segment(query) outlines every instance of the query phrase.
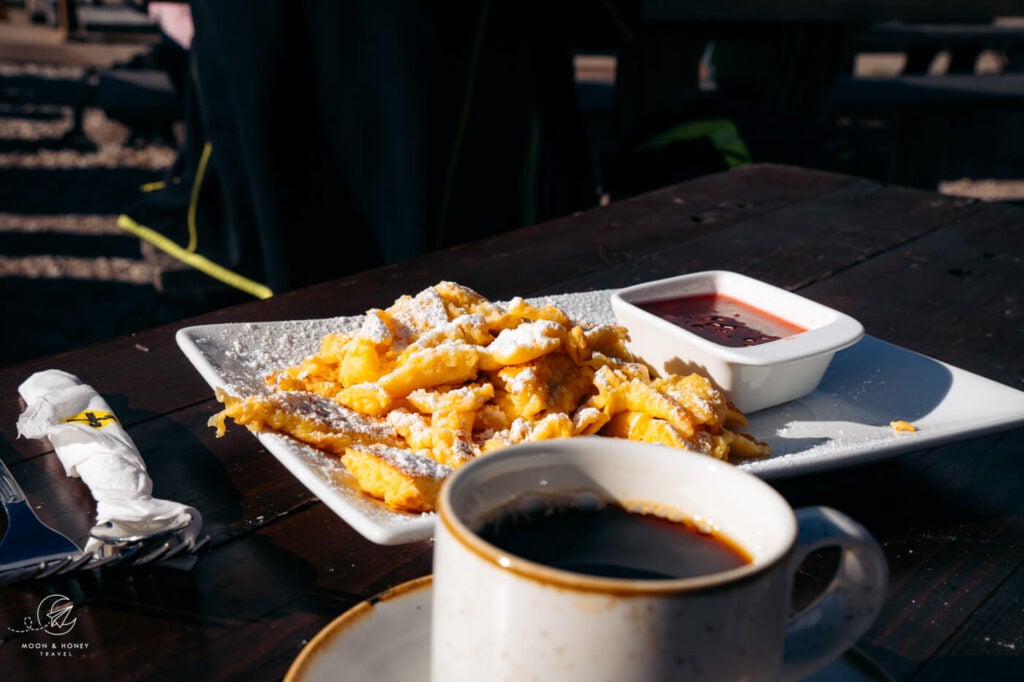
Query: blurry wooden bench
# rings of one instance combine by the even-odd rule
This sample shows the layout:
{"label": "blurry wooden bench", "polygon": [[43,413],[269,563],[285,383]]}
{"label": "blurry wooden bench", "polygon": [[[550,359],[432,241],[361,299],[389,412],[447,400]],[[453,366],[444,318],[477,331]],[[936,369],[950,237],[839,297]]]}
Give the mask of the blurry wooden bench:
{"label": "blurry wooden bench", "polygon": [[[851,47],[857,55],[883,54],[906,54],[905,64],[891,76],[873,77],[851,74],[838,77],[826,103],[831,120],[872,132],[888,156],[888,182],[933,189],[943,180],[958,179],[969,173],[976,177],[997,177],[1013,168],[1024,169],[1024,150],[1017,152],[1018,141],[1024,130],[1024,81],[1024,22],[1006,19],[982,18],[952,21],[887,21],[874,24],[855,38]],[[945,70],[932,65],[940,52],[949,53],[949,63]],[[979,58],[983,52],[995,53],[984,70]]]}
{"label": "blurry wooden bench", "polygon": [[832,94],[832,106],[843,110],[868,112],[900,107],[973,106],[985,105],[1014,106],[1024,104],[1024,72],[977,74],[966,75],[960,74],[931,76],[921,75],[903,75],[892,77],[867,77],[841,76],[837,81]]}
{"label": "blurry wooden bench", "polygon": [[130,36],[149,37],[159,34],[159,28],[148,16],[145,12],[125,5],[92,5],[76,3],[77,27],[81,33],[110,38],[115,37],[120,40]]}
{"label": "blurry wooden bench", "polygon": [[895,52],[904,53],[908,56],[902,73],[906,75],[926,75],[938,52],[946,51],[951,55],[947,73],[974,73],[978,56],[985,51],[1000,53],[1003,63],[1001,71],[1024,71],[1024,26],[995,21],[927,23],[899,22],[884,22],[874,25],[856,38],[855,49],[860,52]]}
{"label": "blurry wooden bench", "polygon": [[864,130],[874,128],[885,140],[889,157],[888,182],[923,188],[935,188],[940,181],[965,177],[1000,177],[1005,169],[1016,167],[1018,173],[1024,166],[1024,149],[1019,149],[1019,141],[1024,133],[1024,72],[937,76],[910,75],[872,78],[841,76],[836,83],[829,100],[829,114],[832,119]]}
{"label": "blurry wooden bench", "polygon": [[100,42],[115,40],[122,42],[151,42],[159,36],[159,27],[152,21],[144,10],[125,3],[115,3],[99,2],[87,3],[76,0],[34,0],[33,11],[40,15],[36,20],[56,26],[67,39]]}

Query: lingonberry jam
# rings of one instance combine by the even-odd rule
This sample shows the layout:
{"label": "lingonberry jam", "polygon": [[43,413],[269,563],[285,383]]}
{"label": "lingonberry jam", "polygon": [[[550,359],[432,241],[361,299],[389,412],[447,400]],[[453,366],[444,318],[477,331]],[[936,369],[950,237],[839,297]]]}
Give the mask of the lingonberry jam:
{"label": "lingonberry jam", "polygon": [[673,298],[637,304],[642,308],[702,337],[724,346],[733,347],[752,346],[791,336],[807,330],[727,295],[714,293]]}

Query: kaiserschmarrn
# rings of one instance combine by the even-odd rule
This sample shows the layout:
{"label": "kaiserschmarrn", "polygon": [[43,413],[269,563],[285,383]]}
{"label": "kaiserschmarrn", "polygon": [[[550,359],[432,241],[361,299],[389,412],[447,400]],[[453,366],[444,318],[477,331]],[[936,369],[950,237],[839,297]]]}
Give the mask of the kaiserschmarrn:
{"label": "kaiserschmarrn", "polygon": [[698,451],[719,459],[754,458],[771,454],[768,445],[741,431],[748,421],[709,380],[698,374],[656,377],[626,349],[627,330],[619,325],[577,322],[556,306],[535,306],[520,298],[497,304],[464,286],[445,280],[414,295],[401,296],[388,309],[368,309],[356,333],[325,335],[317,353],[266,376],[266,393],[239,397],[217,390],[223,408],[209,422],[223,436],[228,418],[252,430],[284,433],[338,457],[361,490],[394,509],[412,512],[431,511],[441,482],[463,463],[510,445],[527,441],[595,434],[664,444]]}

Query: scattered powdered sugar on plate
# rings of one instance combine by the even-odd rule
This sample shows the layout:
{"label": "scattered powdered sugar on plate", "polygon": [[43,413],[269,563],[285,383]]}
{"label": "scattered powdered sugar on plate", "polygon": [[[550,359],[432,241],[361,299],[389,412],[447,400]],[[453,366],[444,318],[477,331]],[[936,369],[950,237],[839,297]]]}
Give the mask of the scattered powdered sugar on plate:
{"label": "scattered powdered sugar on plate", "polygon": [[[272,322],[252,322],[197,326],[178,330],[178,345],[211,388],[220,388],[239,396],[268,392],[264,379],[269,373],[298,363],[318,350],[325,335],[333,333],[355,333],[372,321],[365,315]],[[384,504],[361,493],[354,481],[347,481],[348,474],[339,459],[283,434],[265,432],[254,435],[300,482],[348,523],[370,540],[382,544],[395,544],[429,538],[433,531],[434,513],[416,514],[390,510]],[[565,294],[525,299],[534,306],[555,305],[577,322],[588,326],[615,321],[609,298],[611,292],[606,290],[575,294]]]}
{"label": "scattered powdered sugar on plate", "polygon": [[[364,316],[343,317],[263,323],[243,323],[197,327],[189,339],[195,346],[213,365],[209,370],[216,370],[217,385],[236,395],[244,395],[266,391],[263,378],[272,371],[296,364],[319,349],[323,337],[329,333],[351,333],[358,329]],[[201,371],[209,383],[210,377]]]}
{"label": "scattered powdered sugar on plate", "polygon": [[[189,340],[203,354],[214,363],[219,385],[230,392],[240,395],[266,391],[263,378],[272,371],[296,364],[319,349],[324,336],[331,333],[354,333],[360,330],[367,318],[365,315],[272,322],[255,322],[197,327]],[[533,305],[555,305],[564,311],[575,321],[588,324],[598,324],[614,321],[609,298],[611,291],[606,290],[575,294],[565,294],[527,299]]]}
{"label": "scattered powdered sugar on plate", "polygon": [[596,290],[596,291],[567,294],[559,294],[527,299],[532,305],[554,305],[562,310],[578,323],[588,323],[594,325],[614,322],[615,318],[611,306],[610,297],[614,290]]}
{"label": "scattered powdered sugar on plate", "polygon": [[[1024,393],[1006,386],[866,335],[859,343],[837,353],[817,390],[799,400],[750,414],[747,432],[772,446],[772,457],[739,465],[764,479],[780,478],[870,461],[1024,423]],[[177,338],[180,348],[211,388],[221,387],[239,396],[265,390],[264,375],[299,362],[318,349],[324,335],[334,332],[355,333],[366,318],[354,316],[279,322],[208,325],[180,329]],[[361,534],[378,544],[397,544],[431,538],[435,515],[397,512],[359,492],[338,459],[280,434],[262,433],[256,436],[309,490]],[[577,322],[596,325],[616,322],[610,304],[610,290],[527,298],[533,306],[556,305]],[[918,428],[917,432],[897,433],[888,425],[895,419],[906,420]]]}

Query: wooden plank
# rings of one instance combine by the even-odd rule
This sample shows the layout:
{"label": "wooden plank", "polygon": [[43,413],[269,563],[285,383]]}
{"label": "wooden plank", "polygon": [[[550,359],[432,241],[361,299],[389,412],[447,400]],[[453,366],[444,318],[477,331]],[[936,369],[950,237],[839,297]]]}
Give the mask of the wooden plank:
{"label": "wooden plank", "polygon": [[[317,502],[316,497],[292,475],[244,428],[230,424],[227,435],[218,439],[207,421],[221,406],[210,398],[202,403],[179,410],[171,415],[146,421],[127,428],[143,458],[153,485],[153,495],[195,506],[204,517],[204,533],[211,535],[213,545],[220,544]],[[56,456],[46,454],[8,465],[43,521],[62,531],[81,546],[86,541],[95,516],[95,504],[87,487],[79,478],[67,478]]]}
{"label": "wooden plank", "polygon": [[[1003,278],[1013,278],[1013,246],[998,242],[1003,227],[1015,221],[1020,210],[899,188],[859,184],[759,216],[757,233],[744,223],[731,223],[737,210],[731,202],[701,214],[701,224],[728,226],[639,258],[635,257],[574,280],[582,288],[602,288],[701,269],[721,267],[739,269],[851,313],[883,339],[897,312],[907,301],[849,285],[859,273],[834,274],[852,262],[874,269],[876,261],[893,261],[897,251],[951,223],[982,226],[988,231],[979,239],[1001,254]],[[125,406],[123,396],[111,401],[146,460],[153,480],[161,482],[155,494],[198,505],[218,541],[240,530],[261,525],[314,500],[243,428],[231,427],[227,436],[217,441],[206,422],[219,408],[205,383],[200,382],[193,402],[174,406],[172,415],[153,419],[150,415],[164,408],[162,404]],[[83,537],[92,514],[80,483],[69,481],[67,486],[78,493],[66,498],[40,501],[46,519]],[[46,489],[46,477],[60,472],[50,457],[46,461],[14,470],[29,491]],[[46,441],[27,443],[21,438],[18,453],[5,451],[8,462],[49,452]],[[872,281],[898,281],[906,267],[898,260],[871,275]],[[922,337],[917,326],[898,327],[907,335],[889,339],[911,347]],[[940,300],[948,306],[949,293],[919,290],[921,308]],[[790,256],[794,251],[821,253],[801,268],[793,268]],[[1001,338],[978,350],[981,358],[1002,358]],[[964,251],[935,236],[932,248],[940,253]],[[169,364],[190,378],[194,371],[177,355]],[[984,316],[993,313],[985,308],[965,303],[965,315],[974,310]],[[259,498],[260,508],[239,509],[240,502]],[[156,398],[137,388],[129,389],[143,401]],[[983,367],[985,375],[999,374],[1001,367]],[[721,257],[723,242],[729,245],[729,257]],[[916,296],[909,281],[907,296]],[[920,268],[907,270],[920,278]],[[950,344],[938,333],[939,344]],[[883,206],[881,213],[866,206]]]}
{"label": "wooden plank", "polygon": [[69,41],[67,35],[51,26],[32,24],[23,8],[11,6],[6,21],[0,21],[0,59],[47,64],[53,63],[103,68],[118,62],[124,62],[144,51],[158,36],[150,35],[145,43],[121,41],[114,43]]}
{"label": "wooden plank", "polygon": [[[806,290],[806,294],[830,302],[863,322],[870,334],[1020,389],[1024,388],[1024,361],[1016,350],[1022,346],[1018,331],[1010,321],[1022,317],[1021,303],[1024,299],[1024,280],[1021,276],[1021,264],[1024,260],[1024,242],[1019,227],[1024,218],[1024,209],[1018,205],[987,204],[958,216],[942,229],[923,233]],[[907,299],[914,301],[915,318],[906,319]],[[893,215],[893,222],[918,220],[907,216]]]}
{"label": "wooden plank", "polygon": [[[481,279],[480,291],[491,296],[607,287],[684,271],[718,266],[739,269],[851,312],[879,336],[916,349],[937,349],[943,358],[1015,386],[1016,307],[1021,299],[1020,264],[1024,256],[1021,207],[986,204],[836,176],[763,166],[654,193],[595,216],[576,216],[501,238],[425,257],[413,267],[396,266],[252,305],[212,313],[203,320],[294,319],[314,311],[355,313],[459,271]],[[73,660],[45,660],[21,645],[45,636],[0,630],[0,667],[9,679],[68,678],[166,679],[193,676],[223,679],[279,679],[308,638],[358,599],[430,571],[430,542],[388,548],[370,544],[309,494],[246,431],[234,427],[219,441],[205,422],[218,406],[173,343],[174,324],[123,340],[37,362],[72,365],[104,388],[143,452],[160,496],[199,504],[215,541],[189,572],[154,566],[59,578],[3,588],[4,615],[29,617],[46,594],[66,594],[77,603],[75,637],[91,648]],[[985,653],[979,673],[1013,671],[997,657],[1015,637],[990,643],[1000,624],[1016,623],[1012,597],[1020,587],[1024,521],[1024,468],[1016,465],[1024,445],[1024,428],[859,466],[774,483],[794,505],[827,504],[855,516],[882,541],[892,564],[893,584],[883,618],[861,644],[896,679],[932,679],[943,672],[944,657]],[[81,484],[52,485],[61,470],[44,445],[14,438],[12,422],[20,407],[12,392],[34,362],[0,371],[6,415],[0,457],[21,459],[14,472],[54,519],[86,524],[88,503]],[[528,259],[515,240],[555,229],[549,251]],[[944,326],[930,323],[948,310],[958,317]],[[108,355],[116,347],[125,360]]]}
{"label": "wooden plank", "polygon": [[886,22],[872,27],[857,36],[854,46],[858,52],[900,52],[912,47],[925,46],[939,50],[972,45],[981,49],[1018,49],[1024,45],[1024,27],[1009,25],[996,25],[985,23],[920,23]]}
{"label": "wooden plank", "polygon": [[[859,643],[859,647],[896,680],[914,679],[925,660],[938,655],[948,640],[956,641],[972,613],[1004,588],[1005,582],[1021,568],[1020,546],[1024,540],[1024,504],[1019,494],[1024,478],[1020,468],[1006,465],[1024,446],[1024,429],[913,453],[878,463],[773,482],[794,507],[824,504],[851,515],[871,531],[884,547],[892,576],[888,599],[878,622]],[[963,640],[964,647],[978,639]]]}
{"label": "wooden plank", "polygon": [[[800,171],[778,166],[759,166],[693,182],[621,202],[605,210],[597,209],[423,257],[412,264],[403,263],[270,299],[221,310],[178,323],[165,325],[70,353],[43,358],[0,368],[0,409],[13,416],[23,411],[16,387],[35,371],[55,367],[73,373],[105,396],[126,426],[209,399],[212,391],[186,361],[173,337],[185,325],[308,318],[312,309],[318,317],[359,314],[372,307],[385,306],[402,294],[413,293],[460,271],[462,283],[496,299],[533,293],[564,279],[628,261],[653,247],[682,243],[728,226],[752,220],[786,204],[853,185],[872,186],[870,182],[829,173]],[[3,454],[8,462],[48,451],[46,444],[17,438],[13,420],[0,424],[0,434],[11,450]],[[536,254],[533,244],[540,240],[550,244],[543,254]],[[300,310],[292,302],[303,300]]]}
{"label": "wooden plank", "polygon": [[[190,572],[155,566],[126,569],[107,569],[99,576],[90,573],[36,582],[5,590],[5,608],[13,614],[21,608],[31,618],[41,598],[54,593],[66,595],[79,607],[73,612],[78,621],[68,639],[89,644],[89,652],[73,659],[43,659],[22,645],[54,640],[42,633],[0,633],[0,666],[7,680],[35,680],[39,677],[90,680],[103,676],[123,680],[182,679],[235,679],[258,673],[258,679],[280,679],[303,645],[331,620],[361,600],[430,571],[430,542],[391,547],[373,546],[352,531],[323,505],[316,505],[201,556]],[[210,656],[210,651],[224,651],[224,655]]]}
{"label": "wooden plank", "polygon": [[936,662],[927,662],[922,666],[919,678],[941,682],[957,682],[974,677],[977,673],[979,661],[984,661],[986,678],[991,679],[1015,679],[1020,676],[1024,646],[1024,628],[1021,624],[1019,614],[1024,608],[1024,565],[1019,564],[995,593],[973,613],[969,619],[937,653]]}
{"label": "wooden plank", "polygon": [[[446,278],[450,272],[459,271],[459,281],[493,300],[551,290],[551,282],[561,282],[635,259],[651,251],[694,240],[724,228],[757,219],[788,204],[854,186],[872,186],[872,182],[824,172],[805,173],[785,166],[762,165],[739,168],[730,172],[705,177],[613,204],[605,210],[595,209],[490,239],[427,255],[409,263],[402,263],[361,275],[362,304],[378,305]],[[338,298],[338,291],[347,291],[345,280],[322,290],[327,297]],[[544,252],[537,253],[534,244],[545,243]],[[364,296],[367,289],[376,292],[371,299]]]}
{"label": "wooden plank", "polygon": [[87,34],[127,34],[154,35],[159,32],[159,27],[150,19],[145,11],[141,11],[125,5],[77,5],[77,21],[79,30]]}
{"label": "wooden plank", "polygon": [[[733,224],[683,243],[672,245],[574,280],[572,286],[617,286],[690,272],[718,268],[739,271],[791,290],[802,290],[820,280],[826,280],[855,263],[867,261],[887,252],[901,244],[940,229],[959,216],[985,210],[977,201],[903,188],[870,184],[845,188],[759,217],[756,222]],[[843,301],[837,296],[812,289],[806,291],[812,298],[843,309]],[[699,215],[705,223],[713,223],[721,217],[716,210]],[[816,253],[818,257],[793,263],[793,253]],[[868,206],[881,206],[881,211]]]}
{"label": "wooden plank", "polygon": [[75,33],[79,27],[77,7],[78,7],[76,0],[56,0],[57,7],[56,11],[57,17],[57,25],[61,33],[66,37]]}
{"label": "wooden plank", "polygon": [[[959,526],[935,532],[941,540],[923,541],[919,538],[888,542],[884,546],[892,564],[909,556],[916,558],[911,566],[897,565],[894,575],[898,578],[879,621],[888,625],[875,627],[861,642],[861,649],[895,679],[933,679],[922,666],[928,660],[941,654],[944,642],[957,635],[969,615],[985,603],[1015,570],[1021,570],[1021,561],[1017,551],[1022,536],[1019,518],[1016,527],[1008,528],[1005,521],[989,527]],[[983,666],[985,679],[1002,679],[991,675],[996,671],[987,660]]]}
{"label": "wooden plank", "polygon": [[644,0],[642,12],[646,19],[664,21],[719,21],[726,22],[749,21],[765,22],[782,21],[860,21],[915,20],[936,21],[947,20],[984,19],[1002,16],[1015,16],[1021,13],[1020,3],[1015,0],[985,0],[958,2],[954,0],[888,0],[884,2],[865,2],[861,0],[790,0],[785,2],[765,3],[755,0],[733,0],[729,2],[683,2],[679,0]]}
{"label": "wooden plank", "polygon": [[178,325],[168,325],[161,328],[126,337],[75,352],[42,358],[0,369],[0,410],[12,417],[0,425],[0,433],[7,448],[3,455],[8,462],[49,451],[48,442],[17,438],[16,417],[24,408],[17,390],[19,385],[36,371],[55,368],[72,373],[103,395],[123,423],[128,426],[150,419],[155,414],[161,414],[210,398],[210,389],[197,373],[188,369],[188,364],[174,340]]}
{"label": "wooden plank", "polygon": [[946,106],[974,106],[981,104],[996,106],[1019,105],[1024,98],[1024,74],[1015,72],[988,74],[914,75],[870,78],[846,76],[838,77],[828,100],[835,112],[856,112],[862,110],[877,110],[879,115],[893,115],[898,107],[926,107],[938,104]]}

